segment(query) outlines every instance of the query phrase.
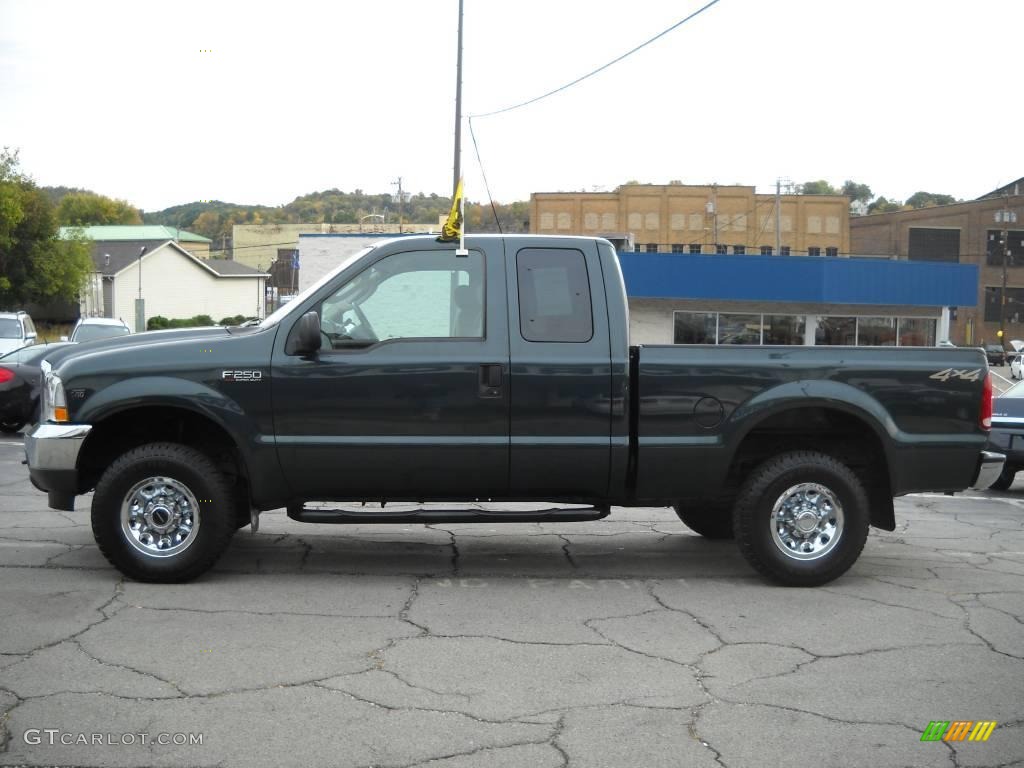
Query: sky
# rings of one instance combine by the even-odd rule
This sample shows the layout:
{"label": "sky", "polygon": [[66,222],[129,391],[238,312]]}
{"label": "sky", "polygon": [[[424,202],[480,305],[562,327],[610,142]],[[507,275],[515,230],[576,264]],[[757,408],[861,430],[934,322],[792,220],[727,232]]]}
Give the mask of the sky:
{"label": "sky", "polygon": [[[449,195],[452,187],[457,0],[394,0],[390,2],[190,0],[0,0],[0,145],[20,150],[22,169],[42,185],[81,186],[151,211],[201,199],[280,206],[306,193],[330,188],[394,193],[399,176],[405,191]],[[710,9],[607,70],[529,107],[472,121],[482,163],[463,119],[462,165],[468,200],[485,200],[484,175],[497,202],[528,199],[531,192],[612,190],[624,182],[752,185],[767,193],[779,178],[797,183],[822,177],[838,187],[846,178],[870,185],[875,194],[902,200],[920,189],[970,200],[1024,175],[1019,31],[1024,28],[1024,2],[1009,0],[721,0]],[[708,0],[514,0],[464,0],[463,114],[484,114],[543,94],[616,58],[700,8]]]}

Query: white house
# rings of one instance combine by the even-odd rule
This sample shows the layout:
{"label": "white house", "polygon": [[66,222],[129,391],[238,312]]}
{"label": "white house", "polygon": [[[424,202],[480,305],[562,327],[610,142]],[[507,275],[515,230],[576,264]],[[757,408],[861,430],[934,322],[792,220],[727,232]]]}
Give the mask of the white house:
{"label": "white house", "polygon": [[97,316],[121,318],[136,331],[143,330],[135,327],[135,300],[141,295],[145,302],[146,318],[158,315],[173,319],[205,314],[216,320],[229,316],[263,317],[265,307],[265,273],[231,260],[199,259],[173,241],[164,242],[144,241],[96,241],[93,246],[93,260],[96,267],[82,293],[80,303],[82,317]]}

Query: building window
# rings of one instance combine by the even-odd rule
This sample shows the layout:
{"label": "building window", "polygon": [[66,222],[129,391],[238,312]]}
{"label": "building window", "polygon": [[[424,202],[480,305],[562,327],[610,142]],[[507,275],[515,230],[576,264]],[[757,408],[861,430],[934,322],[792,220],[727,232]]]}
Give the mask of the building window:
{"label": "building window", "polygon": [[701,254],[701,244],[695,243],[691,243],[689,246],[689,254]]}
{"label": "building window", "polygon": [[671,253],[684,253],[684,248],[683,244],[672,244],[671,249]]}
{"label": "building window", "polygon": [[521,335],[526,341],[541,342],[588,342],[593,336],[592,306],[584,254],[576,249],[524,248],[518,252],[517,257]]}
{"label": "building window", "polygon": [[907,254],[909,260],[939,261],[955,263],[959,262],[960,250],[960,229],[955,229],[916,227],[910,227],[908,234],[908,249]]}
{"label": "building window", "polygon": [[716,250],[716,254],[722,255],[727,254],[727,246],[719,244],[715,246]]}
{"label": "building window", "polygon": [[674,316],[674,344],[715,344],[716,334],[716,325],[717,317],[715,313],[704,313],[675,311]]}
{"label": "building window", "polygon": [[[1002,230],[987,230],[987,244],[986,263],[990,266],[1002,266],[1004,253]],[[1014,230],[1008,230],[1009,250],[1006,261],[1008,267],[1024,266],[1024,231]],[[909,258],[914,259],[913,251]],[[915,230],[911,229],[912,236]],[[960,231],[956,230],[958,236]]]}
{"label": "building window", "polygon": [[745,246],[741,245],[736,245],[733,249],[734,255],[745,255],[746,251]]}
{"label": "building window", "polygon": [[634,252],[638,253],[642,251],[640,244],[634,244],[633,249]]}
{"label": "building window", "polygon": [[791,250],[790,246],[780,246],[780,250],[779,252],[781,256],[787,256],[791,255]]}
{"label": "building window", "polygon": [[761,255],[765,255],[769,256],[773,255],[773,246],[761,246],[760,251]]}
{"label": "building window", "polygon": [[759,345],[761,341],[762,319],[760,314],[741,314],[719,313],[718,334],[718,344],[727,344]]}
{"label": "building window", "polygon": [[934,346],[936,335],[936,320],[929,318],[899,318],[899,346]]}
{"label": "building window", "polygon": [[658,253],[658,245],[655,243],[648,243],[645,247],[647,253]]}
{"label": "building window", "polygon": [[815,331],[815,345],[838,345],[853,346],[856,342],[856,317],[819,317]]}
{"label": "building window", "polygon": [[821,251],[820,247],[809,246],[807,250],[807,256],[821,256]]}
{"label": "building window", "polygon": [[806,322],[805,316],[765,315],[763,319],[763,345],[803,345],[804,341]]}
{"label": "building window", "polygon": [[[1017,288],[1007,287],[1005,307],[1004,320],[1009,323],[1024,323],[1024,288]],[[984,320],[988,322],[999,322],[999,312],[1001,286],[985,286],[985,297]]]}
{"label": "building window", "polygon": [[857,323],[858,327],[857,344],[861,346],[896,346],[896,319],[892,317],[859,317]]}
{"label": "building window", "polygon": [[826,257],[838,257],[838,247],[826,247]]}

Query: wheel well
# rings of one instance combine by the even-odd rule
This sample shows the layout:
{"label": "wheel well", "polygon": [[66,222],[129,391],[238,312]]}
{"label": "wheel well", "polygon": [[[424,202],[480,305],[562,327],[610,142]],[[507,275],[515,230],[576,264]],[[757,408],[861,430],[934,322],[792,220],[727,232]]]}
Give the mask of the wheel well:
{"label": "wheel well", "polygon": [[166,441],[187,445],[206,454],[224,474],[234,488],[239,515],[248,519],[250,491],[246,466],[237,445],[227,431],[206,416],[181,408],[152,406],[121,411],[93,425],[79,456],[79,491],[84,492],[94,487],[105,469],[120,455],[143,444]]}
{"label": "wheel well", "polygon": [[864,483],[870,504],[872,525],[891,531],[895,526],[890,476],[884,447],[876,432],[861,418],[840,410],[824,407],[812,407],[787,410],[774,415],[759,424],[745,436],[735,454],[724,485],[732,499],[754,468],[770,457],[794,450],[813,450],[829,455],[847,465]]}

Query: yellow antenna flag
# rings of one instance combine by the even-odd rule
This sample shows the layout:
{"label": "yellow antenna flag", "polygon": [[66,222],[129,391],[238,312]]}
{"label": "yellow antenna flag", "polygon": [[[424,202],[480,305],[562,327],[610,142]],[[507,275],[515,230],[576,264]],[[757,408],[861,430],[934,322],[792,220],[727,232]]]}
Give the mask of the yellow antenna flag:
{"label": "yellow antenna flag", "polygon": [[463,193],[463,180],[460,178],[457,184],[449,215],[442,228],[441,235],[436,239],[440,242],[460,241],[462,237],[463,223],[463,211],[462,207]]}

